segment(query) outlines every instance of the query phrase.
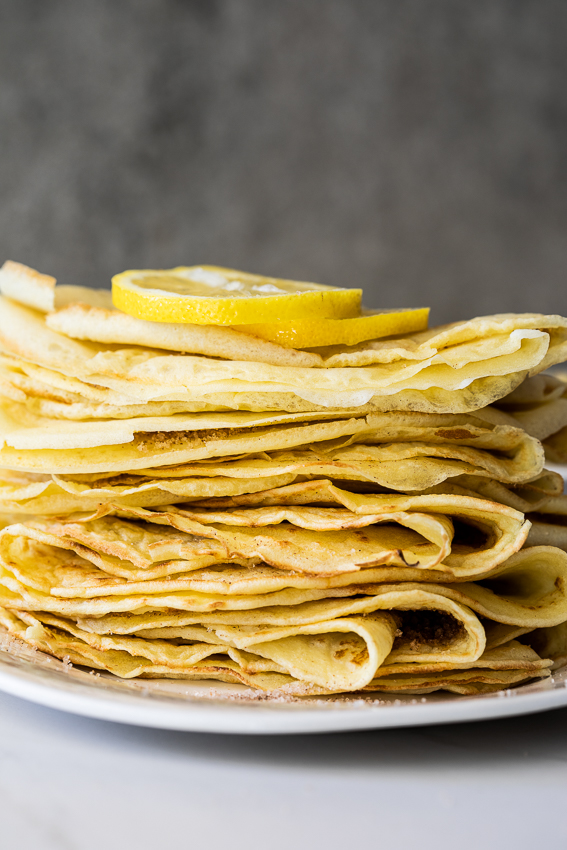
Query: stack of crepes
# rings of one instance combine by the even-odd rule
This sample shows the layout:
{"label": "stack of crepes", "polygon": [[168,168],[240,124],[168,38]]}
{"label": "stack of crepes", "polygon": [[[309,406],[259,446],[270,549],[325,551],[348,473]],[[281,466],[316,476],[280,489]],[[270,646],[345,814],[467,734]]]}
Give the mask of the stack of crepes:
{"label": "stack of crepes", "polygon": [[61,659],[124,677],[207,679],[243,684],[265,692],[303,696],[360,691],[424,693],[441,688],[465,694],[496,690],[542,676],[567,661],[567,561],[562,534],[563,480],[545,469],[542,436],[526,413],[554,401],[567,406],[556,380],[538,374],[567,358],[567,320],[553,315],[500,315],[355,345],[296,351],[228,327],[143,321],[113,308],[108,292],[56,286],[53,279],[9,262],[0,273],[1,510],[8,523],[0,535],[0,622],[9,635]]}

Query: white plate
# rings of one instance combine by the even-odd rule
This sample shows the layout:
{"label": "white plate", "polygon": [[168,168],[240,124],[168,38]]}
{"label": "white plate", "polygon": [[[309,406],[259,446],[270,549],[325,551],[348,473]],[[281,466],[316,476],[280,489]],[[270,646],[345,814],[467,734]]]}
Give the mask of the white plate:
{"label": "white plate", "polygon": [[567,705],[567,669],[558,672],[551,678],[497,693],[474,697],[457,696],[442,692],[424,696],[397,696],[383,695],[301,699],[267,698],[244,687],[207,682],[190,682],[170,680],[122,680],[103,674],[89,673],[30,649],[19,642],[8,641],[10,651],[0,647],[0,690],[42,705],[89,717],[143,726],[189,731],[247,734],[290,734],[331,732],[459,722],[505,717],[543,711]]}

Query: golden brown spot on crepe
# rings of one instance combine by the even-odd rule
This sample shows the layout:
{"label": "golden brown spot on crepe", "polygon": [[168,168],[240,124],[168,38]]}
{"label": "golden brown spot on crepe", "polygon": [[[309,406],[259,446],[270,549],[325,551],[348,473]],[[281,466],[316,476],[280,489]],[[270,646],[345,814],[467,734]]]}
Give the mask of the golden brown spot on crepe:
{"label": "golden brown spot on crepe", "polygon": [[436,430],[435,435],[441,438],[451,440],[457,440],[474,439],[478,437],[469,430],[461,428],[448,428]]}
{"label": "golden brown spot on crepe", "polygon": [[[366,645],[357,652],[350,655],[350,662],[356,665],[361,666],[367,662],[369,657],[368,651]],[[341,660],[352,652],[352,644],[350,644],[346,641],[342,641],[339,645],[341,648],[337,650],[333,653],[333,657],[337,660]]]}
{"label": "golden brown spot on crepe", "polygon": [[182,431],[180,432],[145,432],[135,435],[134,442],[135,448],[139,451],[165,451],[192,445],[201,445],[201,440],[192,432]]}
{"label": "golden brown spot on crepe", "polygon": [[349,651],[349,646],[345,641],[341,641],[340,645],[341,649],[338,649],[333,653],[333,657],[338,660],[342,659]]}
{"label": "golden brown spot on crepe", "polygon": [[368,661],[369,655],[366,645],[364,648],[360,650],[357,654],[351,657],[351,663],[361,666],[365,664]]}

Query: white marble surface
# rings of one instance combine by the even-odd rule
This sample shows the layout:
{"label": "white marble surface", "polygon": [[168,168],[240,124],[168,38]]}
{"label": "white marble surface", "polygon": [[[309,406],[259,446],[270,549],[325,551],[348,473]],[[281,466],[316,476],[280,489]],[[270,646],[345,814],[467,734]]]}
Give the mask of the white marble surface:
{"label": "white marble surface", "polygon": [[363,841],[368,848],[439,850],[443,848],[509,848],[561,848],[567,846],[567,709],[500,721],[460,725],[338,735],[259,738],[165,732],[84,719],[46,709],[0,693],[0,847],[12,850],[152,850],[285,848],[353,848]]}

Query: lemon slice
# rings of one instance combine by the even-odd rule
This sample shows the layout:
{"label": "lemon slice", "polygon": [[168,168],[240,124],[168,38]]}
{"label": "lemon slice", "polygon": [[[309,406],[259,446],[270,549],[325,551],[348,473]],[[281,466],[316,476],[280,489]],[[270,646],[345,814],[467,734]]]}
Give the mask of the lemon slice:
{"label": "lemon slice", "polygon": [[351,346],[367,340],[422,331],[427,329],[428,325],[429,308],[418,308],[401,310],[367,311],[360,317],[340,319],[326,318],[312,318],[305,320],[252,324],[235,326],[235,330],[253,335],[289,348],[299,349],[343,344]]}
{"label": "lemon slice", "polygon": [[316,284],[271,278],[214,266],[180,267],[169,270],[150,270],[126,271],[112,278],[112,295],[114,306],[126,313],[148,321],[225,325],[271,322],[283,320],[315,320],[323,317],[340,318],[359,315],[362,291],[358,289],[343,289]]}

